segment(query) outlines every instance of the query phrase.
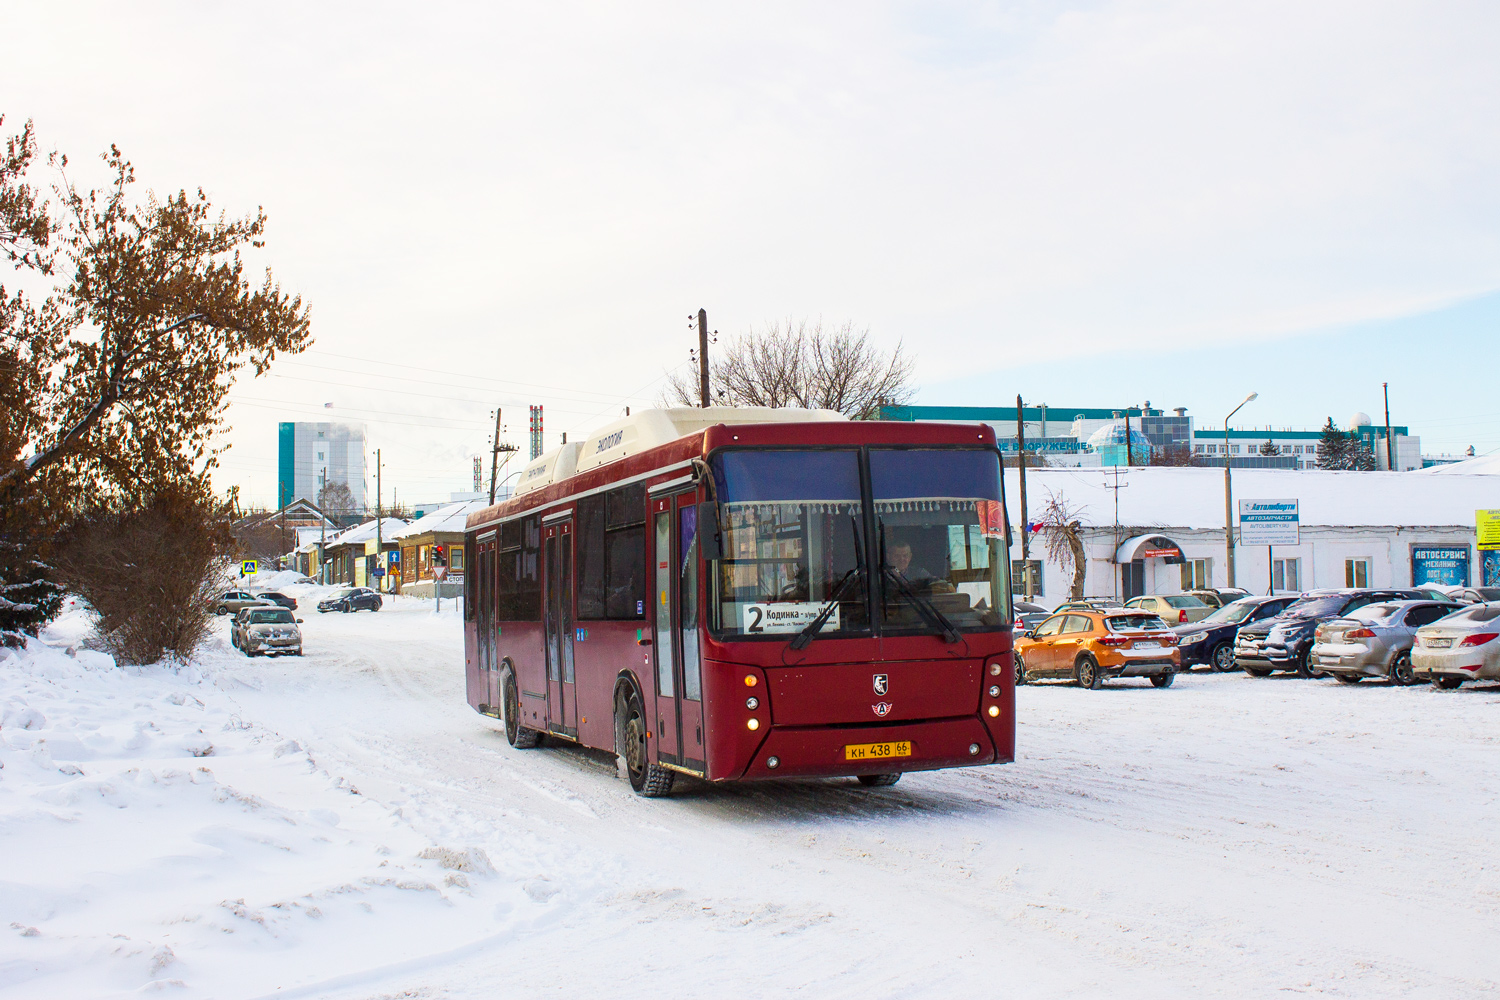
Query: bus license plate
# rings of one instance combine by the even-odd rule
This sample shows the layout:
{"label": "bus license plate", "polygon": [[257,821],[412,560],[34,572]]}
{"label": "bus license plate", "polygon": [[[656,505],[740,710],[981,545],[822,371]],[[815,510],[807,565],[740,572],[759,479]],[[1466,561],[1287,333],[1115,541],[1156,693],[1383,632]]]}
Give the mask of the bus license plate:
{"label": "bus license plate", "polygon": [[906,757],[911,756],[911,745],[909,741],[890,742],[850,745],[845,745],[845,760],[866,760]]}

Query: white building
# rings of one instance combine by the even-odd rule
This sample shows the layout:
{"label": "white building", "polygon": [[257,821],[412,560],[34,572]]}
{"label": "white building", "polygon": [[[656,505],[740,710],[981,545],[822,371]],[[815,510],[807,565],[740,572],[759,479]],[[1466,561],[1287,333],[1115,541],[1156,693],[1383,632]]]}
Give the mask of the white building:
{"label": "white building", "polygon": [[[1243,469],[1233,472],[1235,508],[1241,499],[1297,499],[1300,507],[1300,544],[1278,548],[1236,545],[1236,585],[1258,593],[1358,586],[1399,587],[1436,582],[1482,583],[1500,577],[1500,553],[1479,553],[1476,548],[1475,510],[1500,508],[1500,478],[1486,475],[1334,472]],[[1027,471],[1028,517],[1035,522],[1052,496],[1075,510],[1087,556],[1084,596],[1126,597],[1146,593],[1175,593],[1197,586],[1226,586],[1224,473],[1215,469],[1153,467],[1124,469],[1038,469]],[[1030,558],[1040,564],[1040,603],[1050,607],[1068,598],[1072,575],[1047,559],[1043,540],[1033,535]],[[1005,489],[1013,523],[1020,524],[1018,471],[1005,470]],[[1011,549],[1015,581],[1020,582],[1020,544],[1018,535]]]}
{"label": "white building", "polygon": [[[352,511],[361,512],[366,508],[366,441],[364,425],[330,422],[280,422],[279,427],[278,472],[278,508],[299,499],[305,499],[316,503],[324,483],[341,483],[347,485],[353,498]],[[350,512],[328,511],[331,517]]]}

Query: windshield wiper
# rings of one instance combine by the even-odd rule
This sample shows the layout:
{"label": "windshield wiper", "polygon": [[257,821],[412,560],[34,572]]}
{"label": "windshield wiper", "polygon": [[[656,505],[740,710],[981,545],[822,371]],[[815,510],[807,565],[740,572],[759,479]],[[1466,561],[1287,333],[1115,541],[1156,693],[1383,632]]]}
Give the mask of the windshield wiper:
{"label": "windshield wiper", "polygon": [[885,558],[885,531],[882,517],[878,522],[880,537],[882,571],[885,578],[895,584],[897,588],[912,604],[926,623],[941,632],[945,642],[952,644],[960,641],[961,637],[953,623],[929,601],[917,594],[908,583]]}
{"label": "windshield wiper", "polygon": [[822,629],[838,604],[839,599],[850,580],[857,576],[862,578],[864,571],[864,561],[859,539],[857,523],[852,515],[850,517],[856,565],[843,576],[833,589],[817,617],[804,628],[789,644],[791,649],[799,651],[806,648]]}

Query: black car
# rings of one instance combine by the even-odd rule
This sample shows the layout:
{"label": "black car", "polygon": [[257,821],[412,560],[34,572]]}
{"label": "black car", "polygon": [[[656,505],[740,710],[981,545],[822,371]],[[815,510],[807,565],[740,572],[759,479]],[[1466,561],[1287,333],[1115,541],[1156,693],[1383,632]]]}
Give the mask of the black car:
{"label": "black car", "polygon": [[1301,677],[1314,677],[1318,673],[1309,661],[1316,628],[1320,623],[1340,617],[1360,607],[1378,601],[1422,600],[1424,596],[1413,590],[1346,589],[1308,593],[1279,615],[1241,627],[1237,635],[1234,664],[1252,676],[1264,677],[1277,670],[1294,671]]}
{"label": "black car", "polygon": [[324,613],[335,611],[348,613],[360,610],[380,611],[382,602],[380,594],[368,588],[346,588],[335,593],[328,598],[318,603],[317,610]]}
{"label": "black car", "polygon": [[279,592],[262,592],[254,595],[262,600],[271,602],[289,610],[293,611],[297,610],[297,600]]}
{"label": "black car", "polygon": [[1278,615],[1299,598],[1292,596],[1246,596],[1226,603],[1201,621],[1174,626],[1174,631],[1179,636],[1180,668],[1185,671],[1196,665],[1208,665],[1219,672],[1235,669],[1235,639],[1240,627]]}
{"label": "black car", "polygon": [[1013,606],[1015,620],[1014,625],[1017,632],[1024,632],[1033,628],[1051,615],[1050,611],[1039,605],[1023,601],[1014,601]]}

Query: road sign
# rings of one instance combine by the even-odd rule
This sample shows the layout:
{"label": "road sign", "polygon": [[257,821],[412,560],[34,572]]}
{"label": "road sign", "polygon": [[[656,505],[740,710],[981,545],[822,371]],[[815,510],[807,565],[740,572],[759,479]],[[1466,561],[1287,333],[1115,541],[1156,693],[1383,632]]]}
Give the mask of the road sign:
{"label": "road sign", "polygon": [[433,567],[433,576],[437,581],[441,581],[445,579],[447,572],[446,567],[441,566]]}
{"label": "road sign", "polygon": [[258,561],[253,559],[241,561],[240,575],[247,576],[252,575],[258,572]]}
{"label": "road sign", "polygon": [[1476,518],[1478,549],[1483,550],[1500,550],[1500,510],[1476,510]]}
{"label": "road sign", "polygon": [[1239,500],[1240,543],[1244,545],[1260,545],[1283,546],[1300,544],[1299,526],[1300,522],[1299,501],[1294,499],[1272,500],[1243,500]]}
{"label": "road sign", "polygon": [[371,570],[372,575],[378,578],[386,576],[386,570],[381,567],[376,567]]}

